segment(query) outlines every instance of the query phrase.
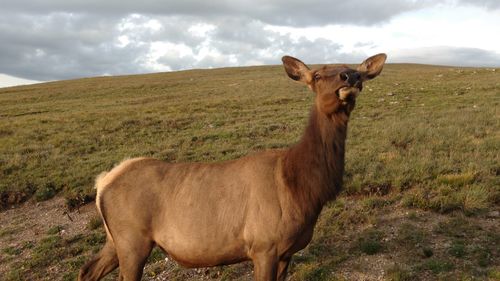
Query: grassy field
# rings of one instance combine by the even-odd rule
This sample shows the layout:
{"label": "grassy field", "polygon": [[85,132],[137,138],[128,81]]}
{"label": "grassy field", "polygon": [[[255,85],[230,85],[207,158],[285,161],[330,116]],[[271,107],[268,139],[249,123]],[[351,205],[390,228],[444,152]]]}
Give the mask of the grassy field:
{"label": "grassy field", "polygon": [[[297,255],[291,268],[291,280],[376,280],[375,275],[388,280],[500,280],[499,234],[500,172],[500,70],[398,64],[386,66],[381,76],[366,84],[351,118],[347,145],[345,187],[340,199],[327,205],[321,216],[311,245]],[[22,208],[7,210],[26,201],[32,210],[62,196],[69,211],[94,199],[93,180],[96,175],[126,158],[138,156],[149,156],[174,162],[187,161],[217,161],[236,158],[257,150],[286,147],[297,141],[302,133],[313,97],[307,88],[288,79],[280,66],[200,70],[133,76],[93,78],[0,89],[0,199],[4,217]],[[19,240],[13,239],[21,230],[22,220],[2,221],[0,262],[8,267],[0,271],[8,280],[45,279],[72,280],[81,264],[102,245],[104,234],[97,218],[91,217],[80,223],[84,227],[72,236],[64,235],[65,224],[48,222],[44,230]],[[186,279],[247,280],[251,268],[248,264],[199,270],[182,270],[170,261],[166,263],[162,253],[154,251],[145,275],[151,279]]]}

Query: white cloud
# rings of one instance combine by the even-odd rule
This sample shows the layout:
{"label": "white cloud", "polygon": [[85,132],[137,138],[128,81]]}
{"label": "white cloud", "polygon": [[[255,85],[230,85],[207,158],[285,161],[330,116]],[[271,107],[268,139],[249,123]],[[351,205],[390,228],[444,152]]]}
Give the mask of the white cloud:
{"label": "white cloud", "polygon": [[475,66],[479,65],[493,67],[499,67],[500,53],[496,52],[491,52],[475,48],[454,47],[444,46],[435,46],[433,47],[425,47],[406,49],[402,49],[392,52],[392,61],[400,63],[417,62],[425,64],[443,65],[452,66]]}
{"label": "white cloud", "polygon": [[388,53],[390,62],[401,61],[419,63],[488,66],[500,66],[500,37],[496,36],[500,20],[500,5],[498,1],[439,0],[435,1],[393,0],[380,2],[364,0],[342,1],[315,0],[311,1],[286,0],[271,1],[257,0],[231,1],[199,1],[193,0],[164,2],[149,0],[139,2],[111,0],[43,1],[18,0],[5,3],[0,11],[0,72],[33,80],[54,80],[107,74],[114,75],[197,68],[263,64],[279,64],[283,54],[295,55],[307,63],[358,63],[367,56],[380,52]]}
{"label": "white cloud", "polygon": [[[489,11],[475,7],[468,8],[443,5],[437,8],[430,8],[399,15],[389,22],[373,26],[337,25],[331,25],[323,27],[312,27],[300,28],[276,26],[266,27],[281,34],[289,34],[292,38],[305,37],[311,40],[322,38],[338,42],[343,47],[339,50],[347,53],[368,55],[380,52],[385,52],[389,54],[389,62],[394,62],[394,55],[401,59],[404,52],[425,47],[430,56],[424,60],[419,56],[409,56],[405,58],[414,58],[412,62],[419,63],[440,63],[444,61],[430,52],[436,46],[439,52],[461,48],[463,50],[484,50],[484,52],[475,52],[476,57],[476,66],[487,65],[500,65],[500,60],[491,60],[493,54],[500,52],[500,37],[493,35],[500,24],[500,11]],[[460,65],[461,61],[453,61],[453,65]],[[452,53],[450,57],[456,57]]]}
{"label": "white cloud", "polygon": [[0,73],[0,88],[7,87],[22,85],[27,85],[31,84],[40,83],[40,81],[39,81],[24,79],[8,75]]}

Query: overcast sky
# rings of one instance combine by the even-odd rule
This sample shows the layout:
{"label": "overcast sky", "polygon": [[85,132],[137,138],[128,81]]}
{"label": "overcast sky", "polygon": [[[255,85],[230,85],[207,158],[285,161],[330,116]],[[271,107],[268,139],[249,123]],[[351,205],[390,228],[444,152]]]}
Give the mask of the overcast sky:
{"label": "overcast sky", "polygon": [[186,69],[271,64],[281,64],[280,57],[286,54],[298,57],[307,63],[356,63],[373,54],[384,52],[389,56],[388,63],[405,62],[462,66],[500,67],[500,0],[388,0],[384,1],[364,0],[209,0],[170,0],[164,1],[142,0],[0,0],[0,87],[36,81],[49,81],[94,76],[146,73]]}

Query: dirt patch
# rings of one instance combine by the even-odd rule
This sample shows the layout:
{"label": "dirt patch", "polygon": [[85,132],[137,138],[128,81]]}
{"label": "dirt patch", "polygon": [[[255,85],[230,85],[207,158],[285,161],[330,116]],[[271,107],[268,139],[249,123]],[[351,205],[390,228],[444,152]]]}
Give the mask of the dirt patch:
{"label": "dirt patch", "polygon": [[337,274],[343,278],[347,280],[372,281],[386,280],[385,278],[386,274],[386,270],[391,267],[395,264],[394,257],[387,254],[373,256],[367,255],[361,256],[356,259],[349,260],[342,264],[342,267]]}
{"label": "dirt patch", "polygon": [[[498,209],[492,210],[485,214],[468,217],[459,212],[447,214],[404,208],[397,204],[370,209],[369,216],[362,220],[350,220],[352,216],[363,212],[363,199],[343,198],[346,207],[336,215],[327,209],[320,217],[314,238],[309,247],[296,254],[290,269],[289,281],[310,280],[359,280],[371,281],[386,280],[457,280],[464,276],[485,281],[491,273],[495,275],[500,264],[498,247],[500,228]],[[78,249],[68,241],[77,240],[95,245],[94,248],[74,252],[79,262],[68,269],[68,263],[49,262],[39,275],[21,275],[17,278],[10,277],[5,280],[43,280],[47,278],[54,280],[73,280],[79,268],[105,241],[95,234],[103,232],[101,228],[89,228],[89,221],[93,221],[97,215],[94,204],[88,204],[77,210],[69,212],[64,198],[57,198],[40,203],[28,202],[18,207],[0,213],[0,276],[8,276],[22,260],[31,260],[35,248],[49,237],[61,237],[71,248]],[[180,268],[176,262],[158,252],[153,252],[151,262],[145,267],[143,280],[252,280],[252,266],[250,262],[229,266],[193,269]],[[349,221],[348,225],[343,224],[326,232],[322,228],[336,224],[342,217]],[[106,280],[116,277],[116,273]],[[25,245],[35,245],[30,248]]]}
{"label": "dirt patch", "polygon": [[86,226],[89,220],[97,215],[94,204],[88,204],[76,210],[70,212],[67,207],[66,202],[64,198],[54,198],[54,199],[38,203],[32,202],[26,202],[18,207],[7,210],[0,213],[0,250],[0,276],[4,276],[11,269],[14,262],[30,256],[31,252],[28,248],[13,259],[11,254],[6,253],[10,249],[19,249],[24,248],[28,245],[35,245],[50,232],[54,232],[63,237],[71,237],[79,234],[83,234],[87,231]]}

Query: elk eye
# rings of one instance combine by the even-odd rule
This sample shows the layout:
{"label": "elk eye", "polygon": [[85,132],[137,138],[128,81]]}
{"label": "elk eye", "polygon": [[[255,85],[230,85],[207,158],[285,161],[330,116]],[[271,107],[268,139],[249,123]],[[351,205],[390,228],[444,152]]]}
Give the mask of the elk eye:
{"label": "elk eye", "polygon": [[340,79],[343,81],[347,81],[349,78],[348,74],[344,72],[342,73],[340,73]]}
{"label": "elk eye", "polygon": [[321,75],[319,73],[315,73],[314,76],[314,80],[317,81],[321,79]]}

